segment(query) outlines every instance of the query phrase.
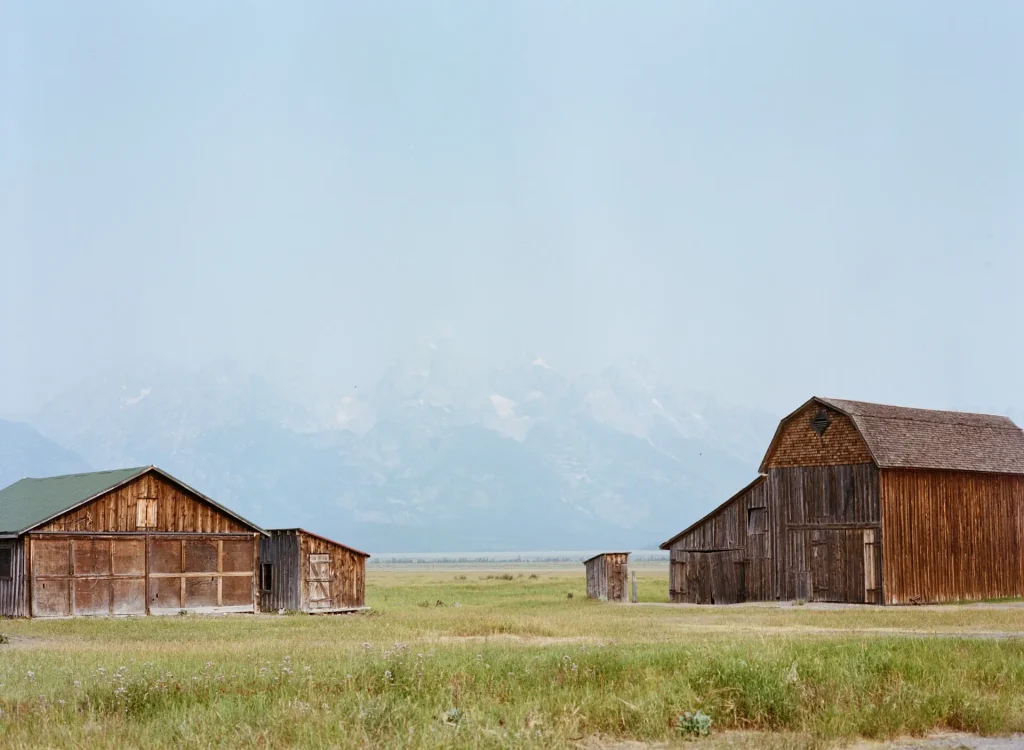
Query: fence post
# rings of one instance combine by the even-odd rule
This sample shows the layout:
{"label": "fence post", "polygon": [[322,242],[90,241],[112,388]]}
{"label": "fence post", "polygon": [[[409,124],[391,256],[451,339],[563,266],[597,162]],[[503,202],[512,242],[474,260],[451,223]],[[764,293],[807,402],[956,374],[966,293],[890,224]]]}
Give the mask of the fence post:
{"label": "fence post", "polygon": [[638,601],[637,588],[636,575],[635,571],[631,571],[632,594],[631,603],[637,603]]}

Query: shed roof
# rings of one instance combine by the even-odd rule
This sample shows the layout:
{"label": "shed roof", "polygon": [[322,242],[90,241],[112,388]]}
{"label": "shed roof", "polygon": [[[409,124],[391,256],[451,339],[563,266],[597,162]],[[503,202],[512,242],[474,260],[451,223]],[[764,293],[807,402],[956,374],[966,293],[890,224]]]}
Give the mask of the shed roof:
{"label": "shed roof", "polygon": [[276,529],[268,529],[267,533],[271,535],[279,533],[299,533],[308,535],[343,548],[367,558],[372,556],[368,553],[350,546],[336,541],[319,534],[312,532],[300,527]]}
{"label": "shed roof", "polygon": [[921,409],[828,398],[814,397],[781,421],[760,468],[763,473],[785,423],[809,403],[817,402],[849,417],[861,435],[879,468],[912,468],[1014,474],[1024,474],[1024,432],[1008,417],[991,415]]}
{"label": "shed roof", "polygon": [[154,466],[139,467],[39,478],[24,478],[0,491],[0,533],[20,535],[139,477],[148,472],[154,472],[190,492],[254,530],[265,534],[261,528],[170,475]]}
{"label": "shed roof", "polygon": [[759,475],[752,481],[711,511],[665,542],[660,545],[660,549],[666,550],[681,537],[724,510],[728,505],[767,479],[765,475]]}
{"label": "shed roof", "polygon": [[583,563],[584,565],[589,562],[603,556],[615,554],[623,554],[628,556],[631,552],[624,552],[622,551],[616,552],[602,552],[595,555],[587,559]]}

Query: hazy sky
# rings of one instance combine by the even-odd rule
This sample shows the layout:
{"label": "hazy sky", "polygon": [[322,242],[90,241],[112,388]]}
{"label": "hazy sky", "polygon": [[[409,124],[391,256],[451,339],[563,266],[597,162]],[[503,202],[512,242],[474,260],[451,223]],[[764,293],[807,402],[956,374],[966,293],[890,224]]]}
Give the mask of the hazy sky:
{"label": "hazy sky", "polygon": [[196,361],[277,353],[325,370],[369,378],[420,336],[450,326],[461,346],[489,358],[534,351],[570,370],[594,370],[620,354],[637,353],[680,373],[688,385],[784,413],[813,393],[929,406],[988,409],[1024,405],[1024,3],[948,3],[494,2],[146,3],[4,2],[0,19],[0,411],[27,411],[84,375],[162,357]]}

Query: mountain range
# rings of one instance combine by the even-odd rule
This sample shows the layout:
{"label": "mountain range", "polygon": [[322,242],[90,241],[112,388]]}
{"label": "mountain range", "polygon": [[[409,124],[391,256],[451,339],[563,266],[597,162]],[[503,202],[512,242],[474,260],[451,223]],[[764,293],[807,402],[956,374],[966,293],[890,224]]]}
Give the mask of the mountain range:
{"label": "mountain range", "polygon": [[368,551],[481,551],[652,547],[717,504],[751,478],[777,422],[776,415],[724,405],[672,382],[643,361],[623,360],[592,376],[566,376],[538,357],[525,357],[498,368],[478,366],[439,342],[428,342],[395,363],[374,383],[318,383],[281,365],[249,370],[221,363],[194,370],[141,366],[88,379],[50,401],[24,424],[0,421],[0,476],[5,484],[22,476],[156,464],[265,527],[304,526]]}

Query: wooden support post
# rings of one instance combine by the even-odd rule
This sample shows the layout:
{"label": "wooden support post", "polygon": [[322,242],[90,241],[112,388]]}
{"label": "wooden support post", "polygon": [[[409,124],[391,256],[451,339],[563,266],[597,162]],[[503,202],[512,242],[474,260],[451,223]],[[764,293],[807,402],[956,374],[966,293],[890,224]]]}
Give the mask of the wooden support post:
{"label": "wooden support post", "polygon": [[632,590],[631,603],[637,603],[638,601],[637,584],[635,571],[631,571],[631,582]]}

